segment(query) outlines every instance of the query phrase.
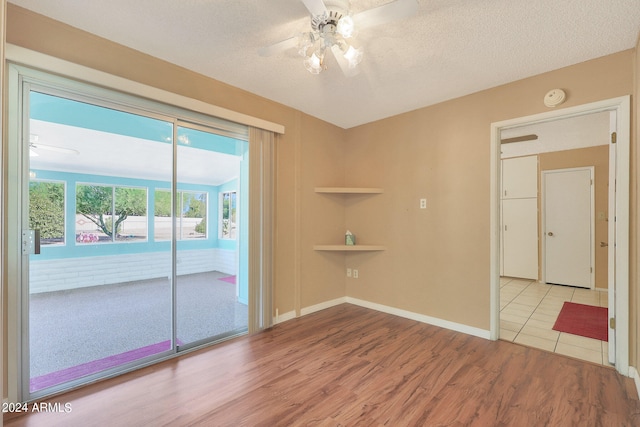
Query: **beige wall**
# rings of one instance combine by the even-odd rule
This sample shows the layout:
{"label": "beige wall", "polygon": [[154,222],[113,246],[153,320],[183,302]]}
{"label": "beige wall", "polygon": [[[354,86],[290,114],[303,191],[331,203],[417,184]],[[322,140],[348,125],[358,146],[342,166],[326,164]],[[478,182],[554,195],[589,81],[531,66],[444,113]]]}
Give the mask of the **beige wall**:
{"label": "beige wall", "polygon": [[[539,154],[539,171],[588,166],[594,166],[595,184],[595,248],[595,284],[597,288],[608,289],[608,247],[600,247],[600,242],[608,242],[608,193],[609,168],[608,159],[609,146],[600,146],[587,148]],[[543,183],[539,182],[540,189]],[[600,217],[601,213],[605,217]]]}
{"label": "beige wall", "polygon": [[[553,88],[563,88],[569,96],[562,108],[630,94],[633,89],[633,50],[620,53],[561,69],[348,130],[347,135],[346,158],[349,167],[346,181],[356,185],[382,186],[386,192],[365,205],[355,205],[346,211],[347,223],[356,222],[378,243],[387,245],[388,250],[380,254],[347,256],[347,263],[360,268],[360,279],[348,281],[347,292],[349,296],[489,330],[490,294],[489,213],[490,123],[548,111],[543,102],[544,93]],[[419,210],[418,198],[428,199],[427,210]]]}
{"label": "beige wall", "polygon": [[[549,89],[560,87],[568,93],[567,107],[633,93],[633,51],[625,51],[348,130],[344,130],[292,109],[13,6],[9,5],[8,42],[239,112],[285,125],[286,133],[277,138],[277,168],[276,235],[274,308],[281,314],[348,296],[484,329],[489,329],[489,195],[490,123],[547,111],[541,99]],[[313,252],[312,244],[339,242],[348,226],[358,237],[358,242],[387,245],[387,251],[361,254]],[[314,194],[313,187],[335,185],[384,187],[383,195],[350,197]],[[359,268],[360,279],[345,279],[344,267]],[[418,198],[428,198],[427,210],[418,210]],[[637,279],[633,275],[632,294],[637,301]],[[632,345],[638,345],[634,334]]]}

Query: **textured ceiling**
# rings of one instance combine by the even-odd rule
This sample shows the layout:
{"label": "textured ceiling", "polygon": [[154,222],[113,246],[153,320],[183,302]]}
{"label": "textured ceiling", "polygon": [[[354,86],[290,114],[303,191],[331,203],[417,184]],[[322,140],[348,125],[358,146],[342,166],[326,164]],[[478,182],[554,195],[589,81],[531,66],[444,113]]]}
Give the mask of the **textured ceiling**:
{"label": "textured ceiling", "polygon": [[[82,0],[10,0],[10,2],[36,12],[294,108],[344,128],[348,128],[566,66],[634,47],[640,27],[640,0],[419,0],[419,13],[410,18],[361,31],[356,38],[366,51],[359,75],[349,78],[344,76],[333,59],[327,62],[329,69],[318,75],[312,75],[305,70],[295,48],[271,57],[258,56],[258,49],[309,29],[308,11],[300,0]],[[385,4],[390,0],[352,0],[352,12],[357,12]]]}

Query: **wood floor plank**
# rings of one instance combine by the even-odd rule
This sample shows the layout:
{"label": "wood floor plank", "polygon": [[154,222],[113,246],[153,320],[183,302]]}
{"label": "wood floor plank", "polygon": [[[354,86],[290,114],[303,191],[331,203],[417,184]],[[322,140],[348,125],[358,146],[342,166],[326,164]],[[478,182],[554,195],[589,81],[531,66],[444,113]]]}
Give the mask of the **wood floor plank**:
{"label": "wood floor plank", "polygon": [[48,401],[72,404],[71,413],[34,413],[17,417],[5,417],[5,426],[18,426],[236,426],[521,426],[535,425],[558,426],[577,425],[640,426],[640,404],[632,380],[621,376],[613,369],[502,341],[494,342],[347,304],[338,306],[280,324],[259,334],[240,338],[58,396]]}

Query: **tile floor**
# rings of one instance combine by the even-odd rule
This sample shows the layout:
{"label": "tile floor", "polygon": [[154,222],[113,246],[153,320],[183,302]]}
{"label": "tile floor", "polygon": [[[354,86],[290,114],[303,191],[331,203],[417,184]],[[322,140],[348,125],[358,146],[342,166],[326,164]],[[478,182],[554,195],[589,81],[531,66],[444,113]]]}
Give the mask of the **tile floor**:
{"label": "tile floor", "polygon": [[509,278],[500,278],[500,299],[501,303],[500,320],[500,339],[510,341],[608,366],[608,343],[603,341],[555,331],[552,328],[565,301],[604,307],[608,306],[607,292],[564,286],[543,284],[532,280]]}

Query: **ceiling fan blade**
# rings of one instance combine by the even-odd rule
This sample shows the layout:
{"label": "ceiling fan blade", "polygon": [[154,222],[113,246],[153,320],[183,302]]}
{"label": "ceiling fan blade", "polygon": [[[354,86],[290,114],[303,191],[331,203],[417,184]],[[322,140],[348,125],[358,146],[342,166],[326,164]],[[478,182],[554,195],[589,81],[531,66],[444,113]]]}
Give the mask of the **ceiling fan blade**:
{"label": "ceiling fan blade", "polygon": [[260,48],[258,52],[260,56],[270,56],[282,52],[286,50],[297,46],[298,42],[298,37],[293,37],[286,39],[271,45]]}
{"label": "ceiling fan blade", "polygon": [[301,0],[305,6],[309,11],[311,16],[313,17],[317,16],[322,15],[327,12],[327,8],[322,0]]}
{"label": "ceiling fan blade", "polygon": [[337,45],[332,45],[331,50],[335,58],[343,73],[347,77],[352,77],[360,73],[360,67],[349,67],[349,63],[342,53]]}
{"label": "ceiling fan blade", "polygon": [[45,150],[56,152],[64,154],[79,154],[78,150],[67,148],[48,145],[40,144],[31,143],[33,144],[30,144],[30,150],[32,149],[36,150],[40,149]]}
{"label": "ceiling fan blade", "polygon": [[417,13],[418,9],[418,5],[417,0],[396,0],[384,5],[358,13],[353,16],[354,24],[358,30],[383,24],[389,22],[409,17]]}

